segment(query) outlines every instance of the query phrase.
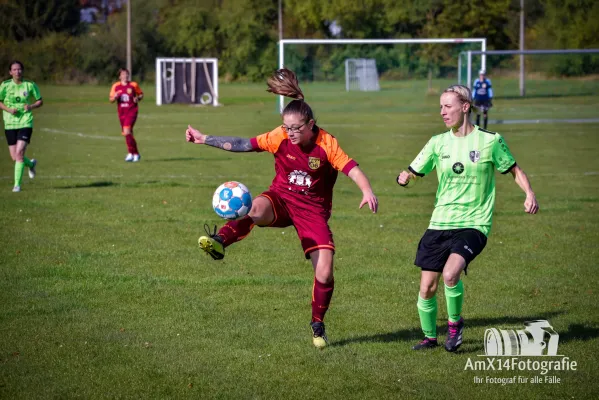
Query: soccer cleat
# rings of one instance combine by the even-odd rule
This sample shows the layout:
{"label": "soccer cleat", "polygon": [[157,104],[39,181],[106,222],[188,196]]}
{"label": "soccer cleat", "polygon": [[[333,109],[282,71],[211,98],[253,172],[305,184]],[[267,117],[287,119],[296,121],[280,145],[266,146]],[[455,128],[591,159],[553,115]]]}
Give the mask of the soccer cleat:
{"label": "soccer cleat", "polygon": [[129,153],[128,153],[125,159],[126,162],[132,162],[134,158],[133,154]]}
{"label": "soccer cleat", "polygon": [[133,157],[132,162],[138,162],[140,160],[141,156],[138,154],[134,154]]}
{"label": "soccer cleat", "polygon": [[31,159],[31,163],[34,164],[30,167],[28,172],[30,179],[34,179],[36,175],[36,170],[37,160],[35,159]]}
{"label": "soccer cleat", "polygon": [[19,186],[14,186],[12,190],[12,192],[19,192],[21,191],[21,187]]}
{"label": "soccer cleat", "polygon": [[433,348],[438,347],[438,340],[426,337],[421,341],[421,342],[411,348],[414,350],[418,350],[429,349]]}
{"label": "soccer cleat", "polygon": [[323,322],[311,322],[310,326],[312,330],[313,335],[312,342],[315,347],[321,349],[325,348],[328,344],[328,339],[325,332],[325,326]]}
{"label": "soccer cleat", "polygon": [[447,339],[445,343],[445,349],[449,352],[455,352],[459,348],[462,343],[462,337],[464,326],[464,319],[461,317],[459,321],[455,322],[448,321],[448,335]]}
{"label": "soccer cleat", "polygon": [[225,254],[225,250],[220,237],[216,233],[216,225],[214,228],[214,233],[210,233],[210,228],[205,223],[204,228],[208,236],[201,236],[198,241],[199,247],[211,256],[215,260],[220,260],[224,258]]}

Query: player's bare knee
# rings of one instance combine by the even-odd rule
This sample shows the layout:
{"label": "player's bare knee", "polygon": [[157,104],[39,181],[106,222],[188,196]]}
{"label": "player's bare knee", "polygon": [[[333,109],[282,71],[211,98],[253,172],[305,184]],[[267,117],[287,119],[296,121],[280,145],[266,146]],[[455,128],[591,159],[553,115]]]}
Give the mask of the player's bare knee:
{"label": "player's bare knee", "polygon": [[446,286],[453,287],[458,284],[458,283],[460,279],[460,274],[461,270],[456,273],[455,271],[444,271],[443,276],[444,283]]}

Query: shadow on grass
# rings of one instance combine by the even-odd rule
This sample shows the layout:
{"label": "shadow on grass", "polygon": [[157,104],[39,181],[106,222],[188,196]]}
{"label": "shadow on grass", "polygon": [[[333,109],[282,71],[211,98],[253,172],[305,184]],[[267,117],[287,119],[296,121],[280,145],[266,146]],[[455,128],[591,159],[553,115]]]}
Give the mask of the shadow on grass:
{"label": "shadow on grass", "polygon": [[68,189],[87,188],[93,188],[108,187],[117,185],[114,182],[110,181],[99,181],[97,182],[93,182],[84,184],[80,184],[67,186],[57,187],[57,189]]}
{"label": "shadow on grass", "polygon": [[[469,318],[465,320],[465,327],[467,332],[468,327],[483,327],[503,329],[513,329],[514,324],[520,327],[516,329],[524,329],[524,322],[542,319],[550,320],[554,317],[564,313],[566,311],[554,311],[531,316],[510,316],[491,318]],[[416,344],[423,336],[422,330],[418,327],[396,331],[382,334],[355,337],[344,339],[331,343],[331,347],[340,346],[344,346],[354,343],[382,342],[386,343],[399,342],[414,342],[411,344]],[[479,339],[472,339],[464,340],[464,345],[457,353],[471,353],[484,351],[483,336]],[[599,329],[579,327],[578,335],[572,338],[580,338],[580,335],[597,335],[588,337],[588,339],[599,335]],[[446,326],[437,326],[437,332],[444,336],[446,333]],[[565,334],[560,334],[560,342],[563,336],[567,337],[572,328],[572,324]]]}
{"label": "shadow on grass", "polygon": [[582,324],[570,324],[566,333],[559,332],[559,343],[565,343],[571,341],[585,341],[597,338],[599,337],[599,327],[591,326],[586,326]]}

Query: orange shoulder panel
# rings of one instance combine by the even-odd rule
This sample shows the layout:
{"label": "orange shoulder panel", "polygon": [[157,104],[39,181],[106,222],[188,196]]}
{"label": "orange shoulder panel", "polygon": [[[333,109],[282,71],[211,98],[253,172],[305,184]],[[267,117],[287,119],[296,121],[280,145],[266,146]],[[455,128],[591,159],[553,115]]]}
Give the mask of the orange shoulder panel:
{"label": "orange shoulder panel", "polygon": [[131,81],[131,84],[134,88],[136,95],[138,95],[138,96],[143,94],[143,92],[139,86],[136,82]]}
{"label": "orange shoulder panel", "polygon": [[288,137],[287,133],[280,126],[269,132],[263,134],[256,137],[256,140],[260,149],[275,154],[283,140],[287,139]]}
{"label": "orange shoulder panel", "polygon": [[112,86],[109,94],[110,98],[113,98],[116,92],[116,87],[121,83],[119,82],[115,82]]}
{"label": "orange shoulder panel", "polygon": [[328,160],[335,169],[342,171],[345,166],[351,161],[351,158],[342,150],[337,141],[337,139],[322,129],[320,129],[319,136],[317,140],[317,145],[324,149],[327,155]]}

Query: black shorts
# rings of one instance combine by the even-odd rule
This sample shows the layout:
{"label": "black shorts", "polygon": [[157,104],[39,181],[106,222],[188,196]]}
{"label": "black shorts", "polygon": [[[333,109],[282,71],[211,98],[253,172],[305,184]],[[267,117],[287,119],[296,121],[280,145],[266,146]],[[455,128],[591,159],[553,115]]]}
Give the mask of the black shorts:
{"label": "black shorts", "polygon": [[466,260],[466,267],[478,255],[482,252],[487,242],[487,238],[483,233],[478,230],[469,228],[463,229],[439,230],[427,229],[419,243],[415,261],[414,264],[422,269],[427,271],[442,272],[450,254],[455,253],[460,255]]}
{"label": "black shorts", "polygon": [[482,100],[475,100],[474,102],[474,106],[479,110],[483,112],[485,112],[489,110],[492,106],[492,104],[490,100],[480,101]]}
{"label": "black shorts", "polygon": [[27,142],[29,145],[33,130],[32,128],[20,128],[18,129],[11,129],[5,130],[5,134],[7,142],[9,146],[16,145],[18,139]]}

